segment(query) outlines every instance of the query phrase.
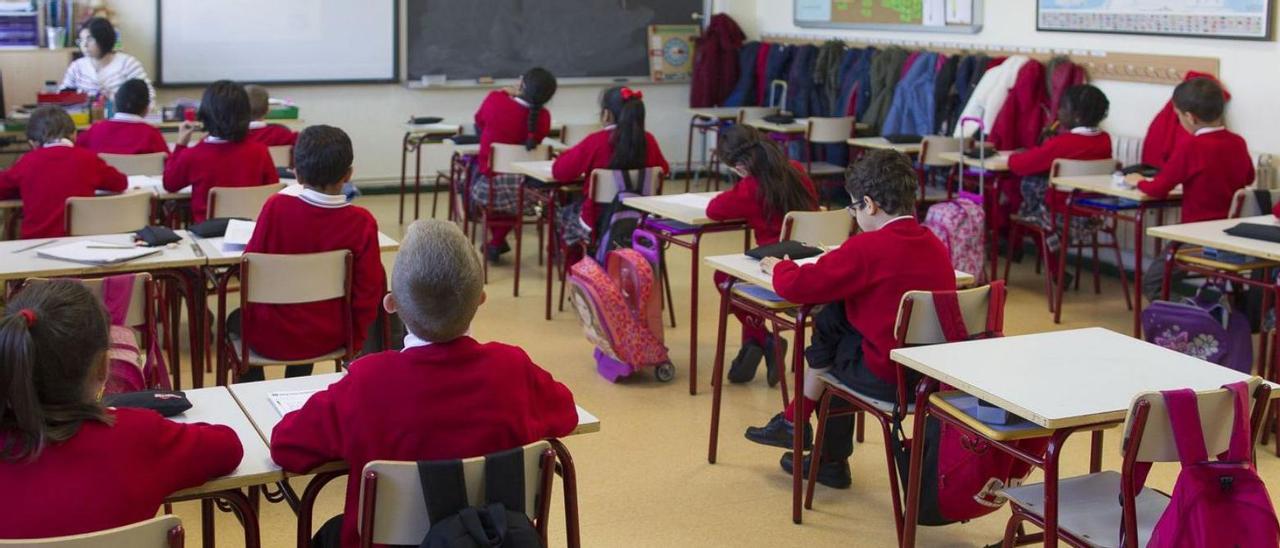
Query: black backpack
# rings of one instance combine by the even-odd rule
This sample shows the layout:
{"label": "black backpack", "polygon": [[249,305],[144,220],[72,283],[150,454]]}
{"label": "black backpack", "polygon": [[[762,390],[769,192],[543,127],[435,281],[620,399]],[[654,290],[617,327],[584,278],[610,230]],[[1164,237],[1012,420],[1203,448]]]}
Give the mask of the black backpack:
{"label": "black backpack", "polygon": [[470,504],[467,500],[463,468],[461,460],[418,462],[418,468],[431,526],[420,548],[543,548],[541,538],[526,513],[524,453],[523,447],[489,455],[485,459],[485,500],[482,506]]}

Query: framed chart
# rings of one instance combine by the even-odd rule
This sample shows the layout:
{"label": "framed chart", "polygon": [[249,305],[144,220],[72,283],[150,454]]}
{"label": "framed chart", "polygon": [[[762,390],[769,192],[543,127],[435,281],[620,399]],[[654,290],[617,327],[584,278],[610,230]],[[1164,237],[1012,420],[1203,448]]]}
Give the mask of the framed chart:
{"label": "framed chart", "polygon": [[793,0],[793,23],[801,27],[859,29],[866,30],[947,33],[976,33],[981,30],[983,19],[983,0]]}
{"label": "framed chart", "polygon": [[1208,38],[1254,40],[1271,40],[1273,0],[1037,0],[1037,30],[1049,31],[1166,35]]}

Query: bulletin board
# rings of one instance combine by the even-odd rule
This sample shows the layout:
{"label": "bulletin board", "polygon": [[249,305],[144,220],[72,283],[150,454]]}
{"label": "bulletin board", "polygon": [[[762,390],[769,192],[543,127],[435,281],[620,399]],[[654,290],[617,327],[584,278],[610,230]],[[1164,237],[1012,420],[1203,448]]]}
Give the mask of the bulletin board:
{"label": "bulletin board", "polygon": [[982,0],[794,0],[793,22],[799,27],[860,29],[868,30],[949,33],[978,33],[982,27]]}

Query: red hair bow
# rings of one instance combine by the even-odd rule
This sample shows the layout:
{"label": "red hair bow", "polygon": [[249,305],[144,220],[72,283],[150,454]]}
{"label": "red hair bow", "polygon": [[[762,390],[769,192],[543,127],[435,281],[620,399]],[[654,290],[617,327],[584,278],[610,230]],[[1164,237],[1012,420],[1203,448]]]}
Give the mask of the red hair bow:
{"label": "red hair bow", "polygon": [[643,93],[637,90],[633,90],[627,87],[623,87],[620,91],[620,94],[623,100],[626,101],[633,99],[643,99]]}

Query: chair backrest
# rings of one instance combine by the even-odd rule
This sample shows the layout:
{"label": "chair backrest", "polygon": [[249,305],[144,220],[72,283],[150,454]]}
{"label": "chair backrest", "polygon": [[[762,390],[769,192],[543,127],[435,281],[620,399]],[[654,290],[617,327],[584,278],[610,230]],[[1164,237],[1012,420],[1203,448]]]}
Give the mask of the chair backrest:
{"label": "chair backrest", "polygon": [[143,154],[121,154],[101,153],[97,154],[102,160],[127,176],[137,175],[158,176],[162,175],[167,154],[162,152]]}
{"label": "chair backrest", "polygon": [[[938,319],[938,310],[935,304],[935,293],[926,291],[910,291],[903,295],[896,322],[896,331],[899,346],[910,346],[939,344],[949,342]],[[955,291],[968,338],[1000,336],[1003,329],[1003,309],[1005,294],[1003,282],[996,281],[990,285]]]}
{"label": "chair backrest", "polygon": [[738,110],[737,120],[738,124],[757,121],[761,121],[767,116],[777,114],[780,110],[776,107],[743,107]]}
{"label": "chair backrest", "polygon": [[276,184],[242,187],[214,187],[209,190],[207,218],[223,218],[236,217],[256,220],[267,200],[282,189],[284,185]]}
{"label": "chair backrest", "polygon": [[593,123],[565,124],[561,126],[559,140],[567,146],[571,147],[577,144],[583,140],[589,135],[602,129],[603,125],[598,122]]}
{"label": "chair backrest", "polygon": [[289,168],[293,165],[293,145],[280,145],[278,146],[269,146],[268,150],[273,161],[273,165],[278,168],[283,167]]}
{"label": "chair backrest", "polygon": [[136,191],[116,195],[68,198],[66,202],[65,220],[68,236],[78,236],[132,232],[147,226],[150,222],[153,193]]}
{"label": "chair backrest", "polygon": [[491,162],[495,173],[514,173],[512,164],[517,162],[534,161],[544,161],[550,159],[550,146],[540,144],[531,150],[527,150],[523,144],[502,144],[498,143],[492,145]]}
{"label": "chair backrest", "polygon": [[349,296],[350,290],[351,252],[346,249],[326,252],[306,254],[277,254],[245,253],[241,260],[241,287],[242,303],[273,304],[296,304],[330,300]]}
{"label": "chair backrest", "polygon": [[[621,170],[597,169],[592,171],[591,178],[592,200],[597,203],[610,203],[623,189],[618,186],[618,175]],[[658,195],[662,193],[664,178],[661,168],[652,167],[641,170],[629,170],[633,181],[642,181],[642,186],[637,193],[644,196]]]}
{"label": "chair backrest", "polygon": [[[359,517],[361,536],[370,536],[375,544],[414,545],[421,543],[431,526],[428,519],[427,498],[431,494],[423,492],[417,462],[379,460],[370,462],[363,468]],[[526,513],[539,529],[544,531],[549,507],[549,488],[554,472],[555,452],[548,441],[539,441],[523,446]],[[480,506],[485,500],[486,475],[485,470],[486,457],[461,459],[467,500],[470,506]]]}
{"label": "chair backrest", "polygon": [[853,217],[843,208],[831,211],[789,211],[784,218],[782,234],[782,240],[792,240],[818,246],[830,246],[839,245],[847,240],[853,229]]}
{"label": "chair backrest", "polygon": [[1250,186],[1236,191],[1233,197],[1229,217],[1234,218],[1271,214],[1271,207],[1262,207],[1266,204],[1260,203],[1258,194],[1269,196],[1271,205],[1280,203],[1280,188],[1267,189]]}
{"label": "chair backrest", "polygon": [[807,119],[806,139],[811,143],[834,144],[844,144],[853,134],[855,119],[852,115],[844,117],[811,117]]}
{"label": "chair backrest", "polygon": [[[147,307],[151,300],[148,290],[148,285],[152,278],[149,273],[139,273],[134,276],[134,283],[124,325],[132,327],[143,326],[147,321]],[[103,281],[100,277],[92,279],[79,279],[78,281],[93,293],[99,299],[103,299]],[[50,280],[43,278],[33,278],[26,281],[26,285],[46,283]]]}
{"label": "chair backrest", "polygon": [[[1124,429],[1126,442],[1122,444],[1122,451],[1129,449],[1135,452],[1133,456],[1137,462],[1179,462],[1178,451],[1165,401],[1160,391],[1152,391],[1136,395],[1131,406]],[[1219,388],[1197,392],[1197,403],[1208,456],[1217,455],[1226,450],[1232,433],[1231,427],[1234,416],[1234,396],[1228,389]],[[1141,404],[1147,406],[1145,421],[1141,429],[1141,436],[1136,445],[1131,445],[1135,440],[1131,439],[1137,425],[1137,411]],[[1254,396],[1263,382],[1258,376],[1248,380],[1248,391],[1250,395],[1250,415],[1254,414],[1256,403]]]}
{"label": "chair backrest", "polygon": [[83,534],[42,539],[10,540],[0,540],[0,546],[12,546],[52,548],[181,548],[184,544],[184,531],[180,519],[173,515],[163,515],[144,521],[111,529]]}
{"label": "chair backrest", "polygon": [[1050,173],[1052,177],[1066,177],[1100,175],[1109,175],[1113,173],[1119,168],[1119,164],[1114,159],[1086,160],[1057,159],[1053,162]]}
{"label": "chair backrest", "polygon": [[950,137],[929,135],[931,136],[924,136],[921,145],[921,151],[919,156],[921,165],[933,167],[950,167],[954,165],[954,162],[945,160],[940,157],[943,153],[954,152],[960,152],[962,147],[962,143],[961,139]]}

